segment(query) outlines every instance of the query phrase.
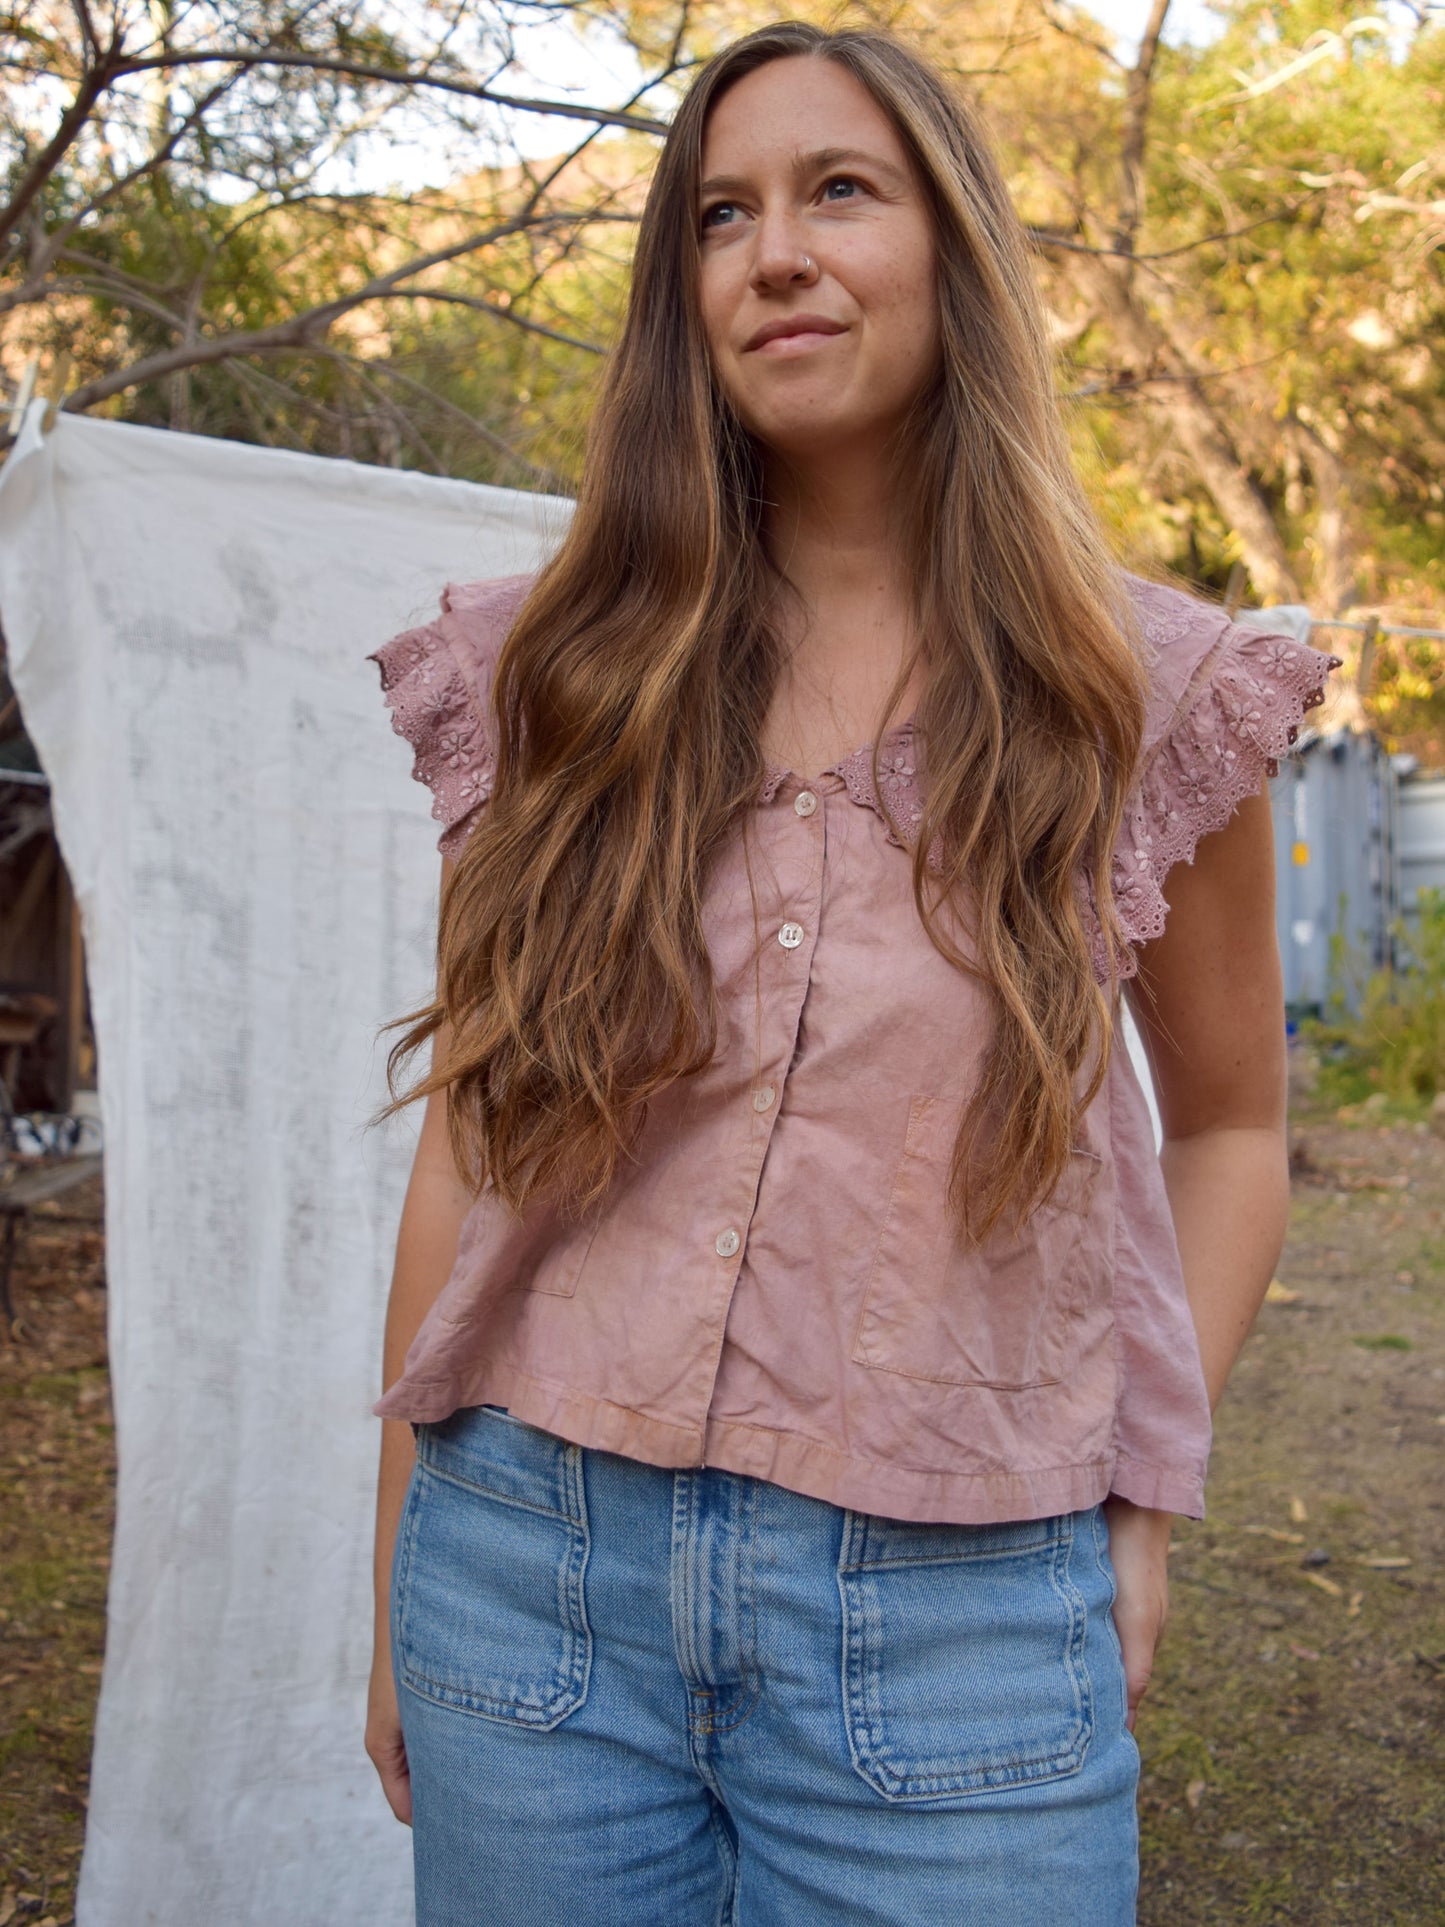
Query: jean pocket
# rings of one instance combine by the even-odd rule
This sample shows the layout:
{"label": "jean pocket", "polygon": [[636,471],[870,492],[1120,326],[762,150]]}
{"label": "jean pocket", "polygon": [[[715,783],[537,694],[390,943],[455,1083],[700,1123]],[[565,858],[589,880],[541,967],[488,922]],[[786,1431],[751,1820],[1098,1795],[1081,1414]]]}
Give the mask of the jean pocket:
{"label": "jean pocket", "polygon": [[845,1723],[854,1767],[863,1779],[888,1801],[938,1801],[1068,1777],[1082,1770],[1094,1728],[1091,1686],[1085,1658],[1086,1601],[1069,1573],[1075,1515],[976,1526],[930,1525],[888,1520],[849,1511],[845,1515],[838,1571],[843,1610]]}
{"label": "jean pocket", "polygon": [[497,1411],[478,1406],[417,1430],[416,1463],[399,1529],[392,1602],[393,1646],[399,1683],[426,1699],[463,1711],[540,1730],[553,1729],[584,1703],[592,1651],[583,1590],[589,1543],[580,1449]]}

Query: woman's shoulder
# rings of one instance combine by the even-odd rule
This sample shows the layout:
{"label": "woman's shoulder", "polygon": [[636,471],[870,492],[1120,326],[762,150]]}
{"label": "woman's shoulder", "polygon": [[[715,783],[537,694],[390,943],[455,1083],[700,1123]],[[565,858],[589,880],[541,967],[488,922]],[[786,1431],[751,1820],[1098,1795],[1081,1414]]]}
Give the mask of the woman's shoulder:
{"label": "woman's shoulder", "polygon": [[401,631],[367,656],[379,664],[385,688],[425,665],[449,658],[473,682],[478,668],[493,660],[536,578],[535,571],[464,581],[448,581],[441,590],[436,616]]}
{"label": "woman's shoulder", "polygon": [[1187,590],[1130,574],[1125,579],[1144,653],[1148,684],[1145,742],[1146,751],[1162,738],[1198,673],[1231,624],[1224,609]]}
{"label": "woman's shoulder", "polygon": [[[1298,734],[1306,712],[1324,701],[1329,673],[1342,665],[1340,657],[1318,649],[1294,631],[1284,616],[1236,621],[1220,608],[1182,591],[1130,578],[1145,647],[1150,684],[1140,777],[1127,801],[1111,867],[1115,905],[1128,942],[1134,946],[1162,935],[1168,908],[1161,886],[1170,869],[1179,861],[1191,861],[1202,837],[1224,827],[1242,801],[1275,774]],[[1105,962],[1099,946],[1095,964]]]}
{"label": "woman's shoulder", "polygon": [[442,590],[438,625],[465,670],[476,681],[486,684],[501,646],[536,578],[536,571],[460,582],[448,582]]}
{"label": "woman's shoulder", "polygon": [[1273,761],[1293,741],[1304,712],[1322,701],[1327,676],[1341,661],[1300,636],[1283,615],[1272,622],[1268,612],[1251,613],[1249,620],[1235,620],[1222,607],[1186,590],[1131,575],[1125,578],[1143,642],[1148,685],[1144,745],[1146,759],[1182,732],[1181,751],[1202,731],[1256,741],[1265,760]]}

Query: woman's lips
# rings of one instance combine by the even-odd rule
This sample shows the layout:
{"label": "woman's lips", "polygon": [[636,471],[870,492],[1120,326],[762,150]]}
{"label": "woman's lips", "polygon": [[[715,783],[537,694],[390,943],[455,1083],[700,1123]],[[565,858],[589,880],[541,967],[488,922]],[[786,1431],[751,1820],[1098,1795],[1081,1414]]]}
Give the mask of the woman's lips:
{"label": "woman's lips", "polygon": [[835,322],[830,314],[781,314],[772,322],[767,322],[748,339],[748,352],[758,356],[770,349],[782,349],[789,340],[811,348],[833,336],[846,333],[846,322]]}
{"label": "woman's lips", "polygon": [[832,332],[807,330],[773,337],[751,351],[757,354],[783,358],[794,357],[805,353],[822,344],[840,339],[842,331]]}

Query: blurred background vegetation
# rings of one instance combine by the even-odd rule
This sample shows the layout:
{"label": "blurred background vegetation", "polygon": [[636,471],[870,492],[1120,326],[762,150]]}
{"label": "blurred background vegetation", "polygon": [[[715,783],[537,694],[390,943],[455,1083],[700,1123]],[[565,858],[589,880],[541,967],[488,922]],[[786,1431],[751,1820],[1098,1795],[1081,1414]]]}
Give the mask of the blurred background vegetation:
{"label": "blurred background vegetation", "polygon": [[1400,919],[1391,930],[1400,954],[1401,968],[1374,968],[1340,933],[1331,938],[1330,993],[1320,1014],[1306,1018],[1299,1027],[1313,1054],[1315,1098],[1346,1117],[1361,1113],[1397,1120],[1440,1119],[1440,1134],[1445,1137],[1445,1119],[1436,1105],[1445,1105],[1445,890],[1420,889],[1412,928]]}
{"label": "blurred background vegetation", "polygon": [[[698,60],[774,12],[733,0],[195,0],[17,0],[0,10],[0,393],[15,402],[29,370],[70,410],[485,481],[568,492],[578,475],[595,378],[620,318],[636,221],[663,127]],[[1129,562],[1241,598],[1430,629],[1445,626],[1445,6],[1391,4],[1372,12],[1334,0],[1193,0],[1188,39],[1167,0],[1082,7],[1065,0],[884,1],[792,10],[831,23],[880,23],[910,34],[983,103],[1034,239],[1080,462]],[[1445,659],[1439,639],[1380,635],[1367,705],[1388,746],[1445,765]]]}

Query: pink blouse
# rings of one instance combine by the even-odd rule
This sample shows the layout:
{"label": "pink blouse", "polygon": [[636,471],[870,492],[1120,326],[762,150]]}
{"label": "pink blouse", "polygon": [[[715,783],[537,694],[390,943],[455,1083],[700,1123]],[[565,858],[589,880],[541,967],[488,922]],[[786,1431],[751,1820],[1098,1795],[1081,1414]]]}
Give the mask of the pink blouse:
{"label": "pink blouse", "polygon": [[[987,1035],[980,986],[940,957],[915,915],[909,861],[882,814],[864,749],[814,777],[770,769],[749,821],[717,860],[704,908],[719,1007],[719,1047],[705,1072],[672,1085],[652,1106],[636,1159],[585,1223],[536,1208],[515,1217],[486,1189],[465,1218],[454,1268],[376,1413],[423,1423],[485,1401],[566,1439],[668,1467],[707,1465],[758,1476],[836,1504],[910,1520],[969,1523],[1039,1517],[1090,1506],[1110,1494],[1201,1518],[1211,1431],[1207,1393],[1145,1096],[1120,1038],[1065,1180],[1022,1230],[969,1252],[954,1244],[944,1200],[949,1154]],[[1272,773],[1339,660],[1286,635],[1244,628],[1181,593],[1131,579],[1152,653],[1145,765],[1115,850],[1112,879],[1124,928],[1136,945],[1163,932],[1165,875]],[[394,726],[415,748],[415,776],[431,786],[443,854],[457,853],[491,789],[494,735],[489,686],[497,652],[531,577],[448,587],[439,617],[375,651]],[[917,829],[920,778],[909,724],[881,744],[880,781],[904,837]]]}

